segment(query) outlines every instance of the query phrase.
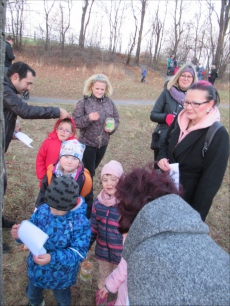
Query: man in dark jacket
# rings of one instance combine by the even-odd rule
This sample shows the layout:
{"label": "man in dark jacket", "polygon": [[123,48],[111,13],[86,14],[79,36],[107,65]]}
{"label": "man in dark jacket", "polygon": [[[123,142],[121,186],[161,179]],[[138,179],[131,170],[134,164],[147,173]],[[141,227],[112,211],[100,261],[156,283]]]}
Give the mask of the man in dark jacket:
{"label": "man in dark jacket", "polygon": [[13,38],[10,36],[9,35],[6,39],[5,57],[4,73],[6,74],[8,69],[12,64],[12,62],[15,58],[15,57],[13,53],[12,46],[13,42]]}
{"label": "man in dark jacket", "polygon": [[[17,94],[20,94],[30,89],[36,75],[35,71],[29,66],[23,62],[17,62],[9,67],[7,74],[4,78],[3,108],[5,125],[4,136],[3,138],[5,151],[6,152],[12,139],[14,134],[17,115],[24,119],[45,119],[58,118],[62,119],[68,117],[68,113],[65,109],[54,107],[49,107],[31,106],[24,102],[19,98]],[[3,219],[2,226],[5,227],[11,227],[10,221],[9,223]],[[6,171],[4,171],[5,176],[4,179],[4,192],[5,194],[7,182],[6,177]],[[5,169],[5,163],[3,163],[4,167]]]}

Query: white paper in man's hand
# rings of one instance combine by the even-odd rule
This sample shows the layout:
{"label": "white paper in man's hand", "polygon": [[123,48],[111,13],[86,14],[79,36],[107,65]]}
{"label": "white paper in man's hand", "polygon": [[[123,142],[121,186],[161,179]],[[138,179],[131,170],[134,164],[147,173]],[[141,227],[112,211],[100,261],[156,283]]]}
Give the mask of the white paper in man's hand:
{"label": "white paper in man's hand", "polygon": [[174,164],[169,164],[169,165],[171,169],[170,174],[178,190],[179,190],[179,163],[172,163]]}
{"label": "white paper in man's hand", "polygon": [[18,230],[18,236],[21,241],[25,244],[32,253],[32,254],[37,256],[42,254],[46,254],[46,250],[43,246],[49,237],[49,236],[35,225],[29,221],[27,220],[23,220],[25,221],[22,221]]}
{"label": "white paper in man's hand", "polygon": [[33,139],[32,139],[27,135],[24,133],[20,132],[16,132],[15,134],[14,132],[14,136],[21,141],[26,145],[31,148],[34,148],[30,145],[31,143],[32,141],[33,143]]}

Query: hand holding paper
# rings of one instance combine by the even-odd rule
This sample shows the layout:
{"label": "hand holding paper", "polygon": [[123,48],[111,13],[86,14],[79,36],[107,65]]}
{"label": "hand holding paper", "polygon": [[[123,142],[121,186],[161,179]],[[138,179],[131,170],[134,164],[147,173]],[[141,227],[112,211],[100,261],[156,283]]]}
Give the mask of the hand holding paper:
{"label": "hand holding paper", "polygon": [[174,164],[169,164],[169,165],[171,169],[170,174],[172,178],[173,179],[176,186],[179,191],[179,163],[172,163]]}
{"label": "hand holding paper", "polygon": [[30,221],[24,220],[21,224],[18,230],[18,237],[28,248],[33,254],[37,256],[41,254],[46,254],[46,251],[43,246],[49,237],[48,235],[32,223]]}
{"label": "hand holding paper", "polygon": [[20,132],[16,132],[15,134],[14,132],[14,136],[28,146],[28,147],[33,148],[30,144],[32,141],[33,143],[33,139],[32,139],[27,135],[24,133]]}

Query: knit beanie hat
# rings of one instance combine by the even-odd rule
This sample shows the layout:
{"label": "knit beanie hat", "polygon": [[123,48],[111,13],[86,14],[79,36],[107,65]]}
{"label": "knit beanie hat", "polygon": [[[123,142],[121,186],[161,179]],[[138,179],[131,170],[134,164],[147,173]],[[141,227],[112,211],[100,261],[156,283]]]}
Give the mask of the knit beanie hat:
{"label": "knit beanie hat", "polygon": [[181,74],[185,72],[189,72],[194,78],[195,72],[194,74],[194,69],[188,66],[189,67],[185,67],[182,71]]}
{"label": "knit beanie hat", "polygon": [[119,178],[123,175],[124,172],[123,169],[122,165],[118,162],[114,160],[111,160],[109,163],[105,164],[103,168],[102,167],[101,176],[102,179],[103,175],[107,174],[111,174]]}
{"label": "knit beanie hat", "polygon": [[45,193],[45,203],[51,207],[52,207],[58,210],[64,211],[68,211],[75,207],[76,205],[79,194],[79,187],[77,182],[70,176],[61,176],[53,179],[51,183],[47,188],[46,192]]}
{"label": "knit beanie hat", "polygon": [[76,139],[72,139],[72,140],[63,141],[61,147],[60,154],[60,158],[64,155],[73,156],[77,158],[81,161],[82,161],[83,155],[85,149],[85,145],[81,143]]}

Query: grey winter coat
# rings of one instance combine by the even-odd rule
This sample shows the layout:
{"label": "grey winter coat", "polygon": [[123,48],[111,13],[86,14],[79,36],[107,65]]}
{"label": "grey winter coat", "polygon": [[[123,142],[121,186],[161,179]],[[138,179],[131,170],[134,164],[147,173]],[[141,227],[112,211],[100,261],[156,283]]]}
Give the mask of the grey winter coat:
{"label": "grey winter coat", "polygon": [[21,100],[18,96],[15,87],[7,76],[5,76],[3,86],[4,84],[3,102],[3,106],[5,125],[5,152],[6,152],[10,143],[12,139],[15,127],[15,123],[17,118],[17,115],[24,119],[43,119],[60,118],[60,112],[59,108],[55,107],[47,107],[33,106],[29,105]]}
{"label": "grey winter coat", "polygon": [[[77,128],[80,129],[80,134],[79,141],[84,144],[88,146],[99,148],[103,146],[107,146],[110,138],[110,135],[114,133],[118,127],[119,123],[119,116],[118,111],[115,105],[111,99],[106,96],[100,99],[93,96],[89,96],[91,97],[86,97],[78,102],[74,111],[72,115],[73,118],[76,123]],[[115,129],[110,133],[104,131],[105,120],[110,117],[115,119]],[[92,112],[99,112],[100,118],[96,121],[89,121],[89,114]]]}
{"label": "grey winter coat", "polygon": [[169,305],[173,306],[186,305],[219,306],[217,305],[225,306],[230,304],[230,276],[229,271],[230,257],[221,247],[217,245],[209,235],[209,228],[201,219],[199,214],[188,205],[183,199],[176,195],[167,195],[149,203],[139,212],[130,229],[124,245],[122,256],[127,261],[128,269],[127,273],[128,277],[128,293],[130,305],[147,306],[153,305],[164,306]]}

